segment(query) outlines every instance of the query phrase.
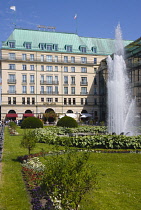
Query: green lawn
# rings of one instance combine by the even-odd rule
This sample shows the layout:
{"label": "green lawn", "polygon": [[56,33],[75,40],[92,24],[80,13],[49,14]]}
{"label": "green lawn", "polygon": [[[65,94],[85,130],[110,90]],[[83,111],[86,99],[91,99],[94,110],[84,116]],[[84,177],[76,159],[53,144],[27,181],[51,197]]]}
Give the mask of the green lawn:
{"label": "green lawn", "polygon": [[[97,170],[97,181],[98,179],[97,187],[94,191],[89,193],[81,204],[81,210],[110,210],[114,209],[119,210],[141,210],[141,159],[141,154],[114,154],[96,153],[92,153],[90,159],[91,162],[94,163],[94,171]],[[0,181],[0,210],[31,210],[30,200],[23,181],[21,171],[21,166],[17,159],[18,156],[27,154],[29,152],[27,150],[20,147],[20,140],[23,136],[11,136],[10,137],[6,127],[5,134],[5,138],[3,155],[2,164],[2,173]],[[47,151],[52,150],[53,146],[48,145],[39,143],[33,151],[34,153],[39,152],[43,149]],[[19,133],[23,130],[18,129]]]}

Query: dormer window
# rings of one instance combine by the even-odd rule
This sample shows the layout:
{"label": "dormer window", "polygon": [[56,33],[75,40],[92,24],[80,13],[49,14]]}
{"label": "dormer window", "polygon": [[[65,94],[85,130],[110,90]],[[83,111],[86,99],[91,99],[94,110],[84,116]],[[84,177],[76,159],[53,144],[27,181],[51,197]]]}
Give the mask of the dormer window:
{"label": "dormer window", "polygon": [[82,53],[86,53],[86,46],[80,46],[80,50]]}
{"label": "dormer window", "polygon": [[40,43],[39,46],[40,49],[43,50],[45,49],[45,43]]}
{"label": "dormer window", "polygon": [[11,48],[15,48],[15,41],[9,41],[9,47]]}
{"label": "dormer window", "polygon": [[66,45],[66,51],[68,52],[72,52],[72,45]]}
{"label": "dormer window", "polygon": [[97,47],[92,47],[92,51],[93,53],[97,53]]}
{"label": "dormer window", "polygon": [[46,44],[46,50],[51,51],[52,51],[53,47],[53,45],[51,44]]}
{"label": "dormer window", "polygon": [[26,49],[31,49],[31,42],[25,42],[24,45]]}
{"label": "dormer window", "polygon": [[58,51],[58,44],[54,44],[53,47],[54,50],[57,51]]}

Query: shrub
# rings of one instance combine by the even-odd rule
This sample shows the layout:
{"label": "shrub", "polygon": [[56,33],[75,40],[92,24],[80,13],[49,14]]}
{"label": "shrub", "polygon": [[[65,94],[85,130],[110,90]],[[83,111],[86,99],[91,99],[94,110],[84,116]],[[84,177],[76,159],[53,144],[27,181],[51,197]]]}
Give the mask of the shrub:
{"label": "shrub", "polygon": [[27,117],[29,118],[25,118],[22,123],[21,126],[21,128],[25,129],[28,128],[43,128],[43,124],[41,120],[39,118],[33,117]]}
{"label": "shrub", "polygon": [[29,156],[31,151],[36,145],[36,140],[34,132],[31,130],[27,130],[29,131],[25,130],[23,137],[21,141],[21,146],[28,149],[29,154]]}
{"label": "shrub", "polygon": [[73,128],[78,127],[78,124],[74,118],[67,116],[66,116],[62,117],[62,118],[58,120],[57,125],[57,126],[66,127]]}

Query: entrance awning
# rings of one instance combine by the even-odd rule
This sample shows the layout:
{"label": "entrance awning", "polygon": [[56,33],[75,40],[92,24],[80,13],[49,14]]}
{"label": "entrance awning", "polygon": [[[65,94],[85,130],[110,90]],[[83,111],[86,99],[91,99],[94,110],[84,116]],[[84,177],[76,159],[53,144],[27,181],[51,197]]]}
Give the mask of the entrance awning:
{"label": "entrance awning", "polygon": [[19,116],[15,113],[10,113],[5,115],[7,116],[5,117],[10,118],[14,118]]}
{"label": "entrance awning", "polygon": [[80,117],[83,118],[92,117],[92,115],[88,113],[82,113]]}
{"label": "entrance awning", "polygon": [[33,117],[35,115],[32,113],[24,113],[23,116],[26,117]]}

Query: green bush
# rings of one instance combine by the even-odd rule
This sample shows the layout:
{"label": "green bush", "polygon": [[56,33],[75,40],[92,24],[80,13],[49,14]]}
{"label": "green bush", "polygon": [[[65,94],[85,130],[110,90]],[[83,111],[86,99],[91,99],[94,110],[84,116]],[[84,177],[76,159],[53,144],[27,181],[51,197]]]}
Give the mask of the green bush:
{"label": "green bush", "polygon": [[25,129],[28,128],[43,128],[43,124],[41,120],[39,118],[33,117],[28,117],[24,119],[21,125],[21,128]]}
{"label": "green bush", "polygon": [[57,125],[58,126],[72,128],[78,127],[78,124],[74,118],[67,116],[66,116],[62,117],[62,118],[58,120]]}

